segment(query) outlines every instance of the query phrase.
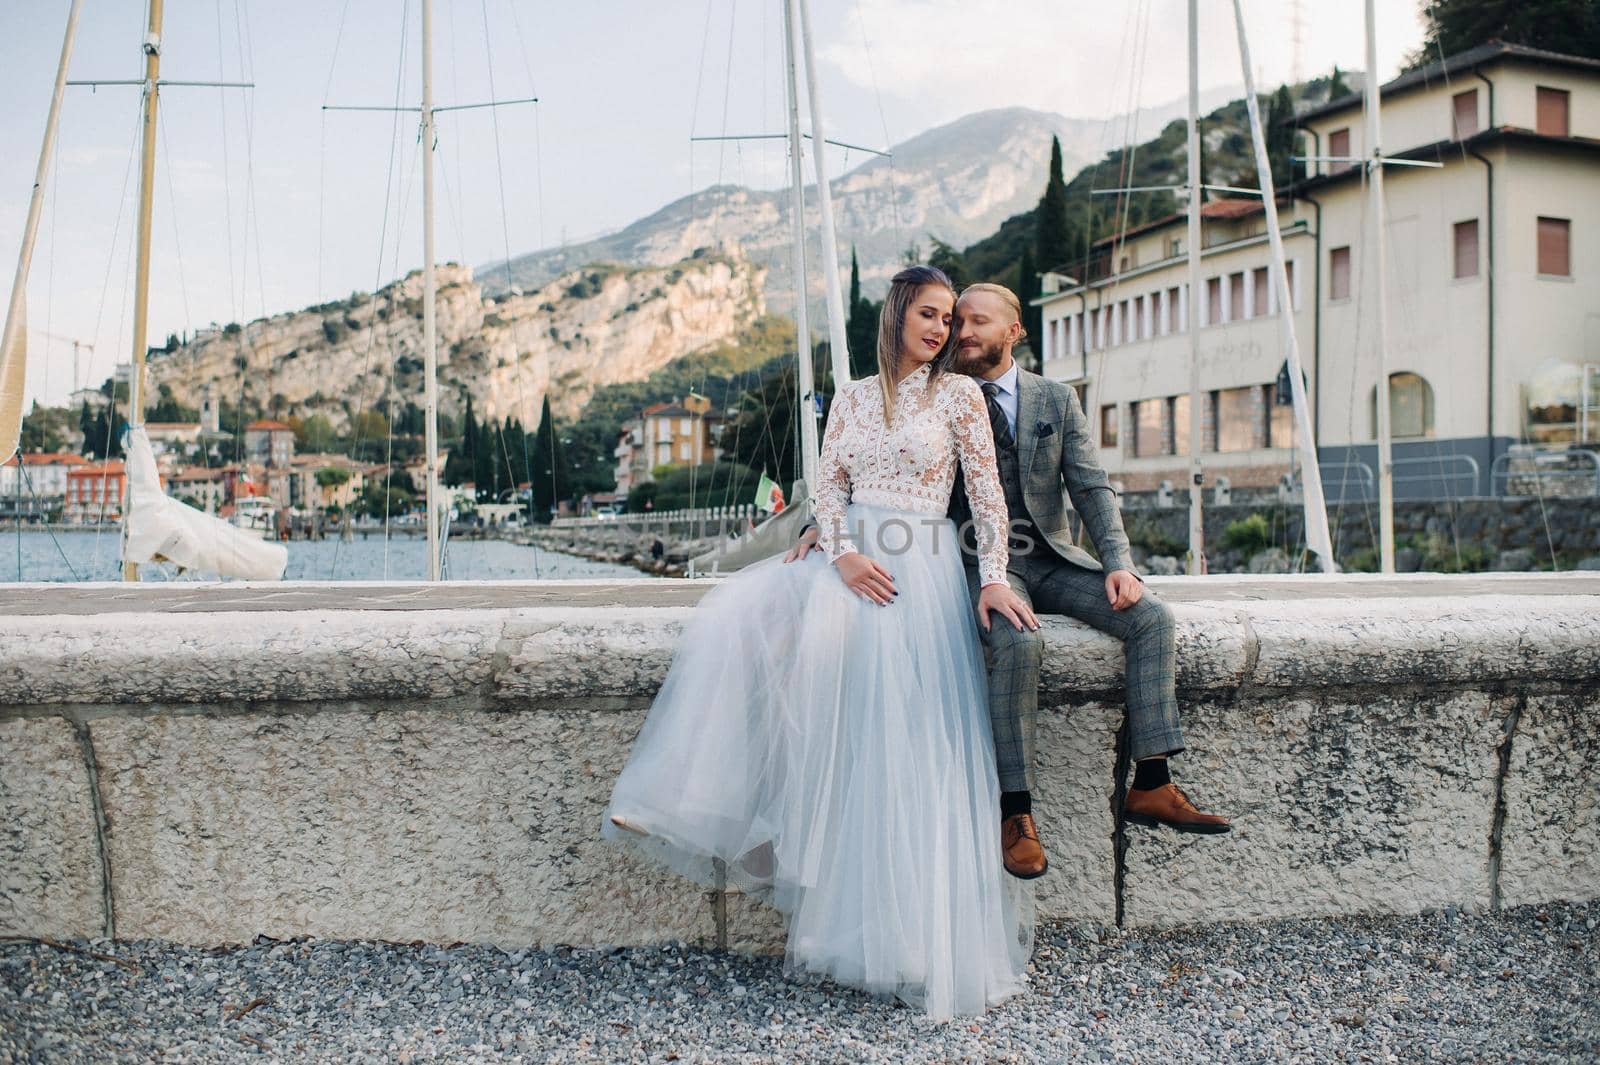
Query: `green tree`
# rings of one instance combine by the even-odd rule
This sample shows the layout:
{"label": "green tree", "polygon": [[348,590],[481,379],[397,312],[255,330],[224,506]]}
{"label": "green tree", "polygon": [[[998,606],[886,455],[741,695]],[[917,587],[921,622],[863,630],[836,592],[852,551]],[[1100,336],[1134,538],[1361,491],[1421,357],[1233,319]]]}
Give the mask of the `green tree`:
{"label": "green tree", "polygon": [[328,451],[335,446],[337,437],[333,425],[326,415],[319,413],[310,415],[295,426],[296,449],[301,452],[310,453],[320,453]]}
{"label": "green tree", "polygon": [[847,311],[846,333],[850,356],[850,371],[853,378],[865,377],[877,373],[877,343],[879,308],[877,304],[862,297],[857,256],[852,247],[850,293]]}
{"label": "green tree", "polygon": [[969,273],[960,251],[945,242],[930,234],[929,239],[932,243],[928,264],[943,271],[950,279],[958,291],[970,282]]}
{"label": "green tree", "polygon": [[1290,161],[1295,149],[1296,131],[1292,123],[1294,112],[1294,103],[1287,84],[1280,86],[1272,98],[1265,119],[1264,137],[1275,189],[1281,189],[1295,180],[1295,165]]}
{"label": "green tree", "polygon": [[1067,187],[1064,179],[1062,154],[1059,138],[1052,135],[1051,157],[1046,187],[1036,211],[1034,245],[1034,260],[1040,270],[1054,270],[1066,266],[1072,259],[1069,229]]}
{"label": "green tree", "polygon": [[469,391],[465,396],[462,432],[459,439],[449,452],[442,475],[443,482],[452,486],[459,486],[473,480],[475,475],[475,457],[478,429],[474,414],[472,397]]}
{"label": "green tree", "polygon": [[1335,100],[1350,94],[1351,91],[1340,68],[1335,63],[1329,85],[1329,100]]}
{"label": "green tree", "polygon": [[31,409],[22,421],[19,447],[22,452],[42,451],[55,452],[63,450],[67,445],[67,436],[70,426],[71,416],[69,410],[63,407],[43,407],[36,399]]}
{"label": "green tree", "polygon": [[534,435],[531,458],[533,470],[531,489],[535,520],[541,523],[550,522],[556,501],[568,498],[568,471],[559,432],[551,411],[548,393],[544,398],[539,424]]}
{"label": "green tree", "polygon": [[1425,0],[1420,6],[1426,29],[1422,46],[1408,58],[1411,69],[1457,54],[1495,39],[1587,58],[1600,58],[1600,4],[1592,0]]}
{"label": "green tree", "polygon": [[393,517],[407,513],[413,509],[415,504],[414,495],[395,478],[379,476],[367,481],[353,507],[357,513],[376,518]]}
{"label": "green tree", "polygon": [[[1024,247],[1020,261],[1017,292],[1022,305],[1021,312],[1022,325],[1029,339],[1028,345],[1031,352],[1042,352],[1042,309],[1031,304],[1040,293],[1040,284],[1038,272],[1035,268],[1031,249]],[[1038,360],[1033,360],[1035,364],[1027,368],[1037,371],[1042,369]]]}

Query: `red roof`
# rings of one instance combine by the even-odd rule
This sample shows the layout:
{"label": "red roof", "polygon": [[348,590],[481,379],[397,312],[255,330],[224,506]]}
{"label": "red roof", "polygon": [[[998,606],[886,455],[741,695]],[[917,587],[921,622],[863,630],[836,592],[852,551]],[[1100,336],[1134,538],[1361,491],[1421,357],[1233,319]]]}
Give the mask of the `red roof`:
{"label": "red roof", "polygon": [[89,465],[68,471],[67,477],[71,478],[111,476],[122,476],[124,472],[124,463],[118,459],[102,463]]}
{"label": "red roof", "polygon": [[[1203,203],[1201,213],[1202,220],[1230,220],[1262,212],[1264,208],[1259,197],[1215,200]],[[1123,232],[1102,238],[1094,243],[1096,247],[1121,242],[1140,234],[1184,221],[1188,218],[1185,213],[1176,213],[1130,228]]]}
{"label": "red roof", "polygon": [[32,452],[30,453],[19,453],[1,465],[13,466],[18,464],[19,458],[22,465],[34,466],[39,465],[67,465],[78,466],[87,465],[89,460],[75,454],[59,452],[48,453],[44,452]]}
{"label": "red roof", "polygon": [[261,419],[248,424],[244,429],[249,430],[293,431],[292,427],[284,423],[278,421],[267,419]]}

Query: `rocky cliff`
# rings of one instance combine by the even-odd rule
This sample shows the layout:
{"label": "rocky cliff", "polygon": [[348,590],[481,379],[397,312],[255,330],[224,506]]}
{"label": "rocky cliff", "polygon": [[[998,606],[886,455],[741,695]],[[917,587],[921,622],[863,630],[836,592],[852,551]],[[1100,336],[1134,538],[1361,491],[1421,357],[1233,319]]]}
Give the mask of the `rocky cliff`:
{"label": "rocky cliff", "polygon": [[[730,247],[716,254],[702,250],[669,266],[596,265],[569,272],[528,293],[487,296],[469,268],[449,264],[436,270],[440,409],[455,414],[469,392],[480,418],[518,417],[529,430],[535,426],[547,392],[557,418],[574,418],[598,386],[642,379],[674,359],[732,337],[762,314],[764,271]],[[424,402],[422,280],[420,270],[374,294],[260,320],[203,336],[149,363],[151,391],[165,383],[180,402],[198,407],[205,390],[236,405],[244,398],[268,413],[325,413],[341,429],[354,412]]]}
{"label": "rocky cliff", "polygon": [[[979,112],[917,135],[894,147],[891,158],[874,157],[831,181],[842,269],[848,271],[850,247],[858,249],[864,288],[870,296],[880,296],[906,248],[915,242],[927,251],[930,235],[959,248],[990,235],[1004,219],[1035,206],[1045,186],[1052,135],[1060,137],[1068,174],[1098,158],[1124,135],[1149,135],[1186,110],[1179,100],[1126,117],[1079,119],[1018,107]],[[590,261],[660,264],[677,261],[696,247],[719,240],[736,240],[751,258],[769,268],[766,298],[775,311],[792,307],[789,192],[719,185],[682,198],[613,234],[585,243],[535,252],[512,259],[512,275],[523,288]],[[813,188],[807,194],[813,302],[822,300],[822,273],[815,256],[817,225]],[[504,263],[481,271],[490,292],[504,288]],[[1232,97],[1233,89],[1214,89],[1202,95],[1208,108]]]}

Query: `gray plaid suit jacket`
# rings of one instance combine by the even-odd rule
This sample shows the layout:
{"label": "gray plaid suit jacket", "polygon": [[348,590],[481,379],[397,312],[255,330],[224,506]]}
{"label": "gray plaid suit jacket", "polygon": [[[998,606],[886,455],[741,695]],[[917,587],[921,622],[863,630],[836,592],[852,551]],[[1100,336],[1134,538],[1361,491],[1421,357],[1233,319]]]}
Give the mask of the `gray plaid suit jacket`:
{"label": "gray plaid suit jacket", "polygon": [[[1016,436],[1026,515],[1011,515],[1030,519],[1057,555],[1069,562],[1091,570],[1134,570],[1117,496],[1097,458],[1088,423],[1074,388],[1019,368]],[[1082,521],[1100,556],[1100,562],[1073,543],[1067,520],[1067,497]],[[969,518],[964,482],[959,473],[953,489],[948,515],[959,524]]]}

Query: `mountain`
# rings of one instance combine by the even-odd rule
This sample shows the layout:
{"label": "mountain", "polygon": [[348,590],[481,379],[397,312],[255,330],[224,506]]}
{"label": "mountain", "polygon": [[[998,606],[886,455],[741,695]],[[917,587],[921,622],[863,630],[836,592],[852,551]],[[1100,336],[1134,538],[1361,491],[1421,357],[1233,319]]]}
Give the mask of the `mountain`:
{"label": "mountain", "polygon": [[[549,392],[554,413],[565,422],[575,417],[598,387],[641,379],[684,355],[709,349],[740,334],[762,316],[762,269],[746,259],[703,251],[662,267],[595,266],[564,274],[528,294],[497,297],[485,294],[469,269],[451,264],[437,269],[437,322],[440,407],[456,415],[469,392],[480,419],[516,418],[529,428],[538,425],[543,397]],[[356,293],[350,299],[209,332],[149,362],[151,389],[166,385],[179,403],[196,408],[207,391],[233,405],[278,416],[324,414],[341,431],[360,412],[415,402],[423,395],[422,278],[419,270],[371,295]]]}
{"label": "mountain", "polygon": [[[1133,130],[1147,134],[1186,111],[1182,100],[1111,119],[1081,119],[1016,107],[975,113],[915,136],[894,147],[890,158],[875,157],[831,181],[842,270],[847,270],[851,246],[858,250],[865,294],[879,296],[911,244],[927,249],[930,235],[959,248],[989,235],[1007,218],[1034,206],[1045,184],[1051,136],[1060,137],[1069,173],[1089,164]],[[533,252],[511,259],[512,282],[521,289],[542,285],[557,274],[594,262],[661,266],[681,259],[700,247],[730,244],[767,269],[766,298],[773,310],[787,310],[793,302],[788,189],[764,190],[719,184],[675,201],[615,233],[582,243]],[[488,293],[507,289],[504,261],[477,270]],[[1204,106],[1213,106],[1236,95],[1238,90],[1219,89],[1206,92]],[[813,300],[821,300],[821,269],[812,269]],[[808,211],[808,240],[813,248],[817,230],[814,211]]]}

